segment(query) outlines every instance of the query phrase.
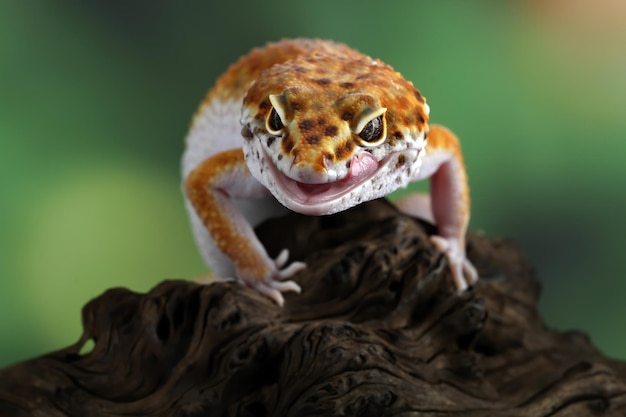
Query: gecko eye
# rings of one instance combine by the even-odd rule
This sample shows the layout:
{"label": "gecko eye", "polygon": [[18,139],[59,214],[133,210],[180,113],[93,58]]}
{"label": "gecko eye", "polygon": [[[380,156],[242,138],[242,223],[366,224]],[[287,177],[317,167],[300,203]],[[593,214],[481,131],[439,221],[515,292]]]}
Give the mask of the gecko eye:
{"label": "gecko eye", "polygon": [[379,140],[384,137],[384,132],[385,128],[383,119],[383,115],[379,115],[379,116],[371,120],[366,124],[358,135],[362,140],[366,142],[366,145],[377,145]]}
{"label": "gecko eye", "polygon": [[269,115],[266,123],[266,127],[269,133],[276,135],[280,134],[280,133],[284,127],[284,125],[277,111],[273,107]]}

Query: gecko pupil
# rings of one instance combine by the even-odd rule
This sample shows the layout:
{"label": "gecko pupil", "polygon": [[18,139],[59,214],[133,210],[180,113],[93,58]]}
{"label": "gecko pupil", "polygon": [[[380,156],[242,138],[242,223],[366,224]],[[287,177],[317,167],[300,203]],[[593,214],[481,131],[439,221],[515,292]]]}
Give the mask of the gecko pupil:
{"label": "gecko pupil", "polygon": [[368,142],[373,142],[379,139],[381,135],[383,130],[382,115],[369,121],[361,131],[359,135],[360,138]]}
{"label": "gecko pupil", "polygon": [[280,131],[284,126],[284,125],[280,117],[277,112],[273,107],[272,109],[268,120],[268,124],[271,131],[276,132]]}

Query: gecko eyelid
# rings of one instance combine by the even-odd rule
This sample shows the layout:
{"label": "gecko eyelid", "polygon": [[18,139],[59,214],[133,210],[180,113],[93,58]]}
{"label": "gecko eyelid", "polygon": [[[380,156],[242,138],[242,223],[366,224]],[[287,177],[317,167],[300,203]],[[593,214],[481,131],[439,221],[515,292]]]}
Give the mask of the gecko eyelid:
{"label": "gecko eyelid", "polygon": [[362,141],[362,144],[366,146],[375,146],[381,143],[385,139],[386,129],[384,118],[382,114],[377,117],[372,118],[361,130],[358,136]]}
{"label": "gecko eyelid", "polygon": [[285,127],[283,122],[278,113],[273,106],[266,121],[266,127],[269,133],[276,135],[280,134],[284,127]]}

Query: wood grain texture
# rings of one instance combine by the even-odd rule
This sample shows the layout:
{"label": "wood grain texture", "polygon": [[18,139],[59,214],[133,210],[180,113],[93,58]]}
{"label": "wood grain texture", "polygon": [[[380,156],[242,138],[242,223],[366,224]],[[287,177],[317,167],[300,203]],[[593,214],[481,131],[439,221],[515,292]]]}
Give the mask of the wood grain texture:
{"label": "wood grain texture", "polygon": [[[0,416],[245,416],[249,417],[290,416],[626,416],[626,364],[604,357],[581,332],[556,332],[545,326],[536,308],[540,288],[531,265],[513,242],[469,234],[468,255],[483,277],[471,291],[455,295],[445,258],[434,250],[428,239],[433,227],[399,213],[381,199],[332,216],[308,217],[295,214],[263,224],[257,231],[273,256],[283,247],[292,247],[292,260],[306,260],[309,268],[294,278],[304,288],[301,295],[287,295],[283,310],[254,291],[235,283],[204,285],[182,281],[165,281],[143,295],[119,288],[109,290],[83,308],[84,335],[74,346],[0,370]],[[96,341],[92,352],[80,354],[81,346],[89,339]]]}

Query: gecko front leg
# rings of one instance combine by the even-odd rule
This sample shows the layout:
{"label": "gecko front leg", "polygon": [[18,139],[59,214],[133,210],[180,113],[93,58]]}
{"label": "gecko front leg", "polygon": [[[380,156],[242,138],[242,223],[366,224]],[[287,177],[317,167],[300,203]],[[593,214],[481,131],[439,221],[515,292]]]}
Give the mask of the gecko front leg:
{"label": "gecko front leg", "polygon": [[426,153],[423,157],[422,166],[414,180],[430,178],[430,197],[421,195],[413,195],[404,198],[396,203],[401,210],[415,216],[424,218],[435,223],[439,233],[431,237],[432,242],[439,250],[447,255],[454,284],[458,291],[462,291],[478,280],[478,272],[466,257],[465,248],[465,237],[470,215],[469,192],[466,173],[458,139],[450,130],[438,125],[431,125],[428,135],[428,143],[426,147]]}
{"label": "gecko front leg", "polygon": [[281,306],[284,301],[282,293],[288,291],[300,292],[300,286],[292,281],[284,281],[305,267],[304,263],[294,262],[284,268],[289,254],[284,249],[275,260],[270,258],[245,217],[241,214],[232,202],[234,198],[256,199],[265,197],[269,194],[266,188],[253,178],[248,169],[241,149],[233,149],[216,154],[205,160],[188,175],[185,182],[185,190],[188,198],[217,246],[235,265],[237,277],[247,284],[273,299]]}

